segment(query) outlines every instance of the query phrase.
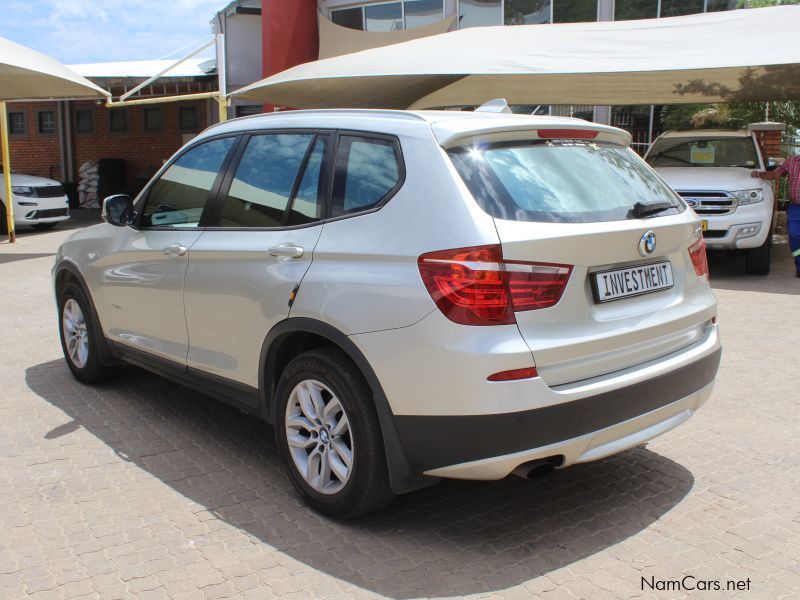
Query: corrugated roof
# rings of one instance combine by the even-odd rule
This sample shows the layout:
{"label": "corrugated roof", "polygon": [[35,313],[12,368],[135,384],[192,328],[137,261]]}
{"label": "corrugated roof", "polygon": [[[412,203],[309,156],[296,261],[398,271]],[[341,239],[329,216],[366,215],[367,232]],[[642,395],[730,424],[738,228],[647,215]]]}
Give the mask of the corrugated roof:
{"label": "corrugated roof", "polygon": [[[147,60],[81,64],[68,65],[70,69],[85,77],[94,78],[116,78],[127,77],[144,79],[155,75],[175,61],[174,60]],[[188,59],[162,76],[166,78],[175,77],[190,77],[207,75],[215,66],[215,60],[202,59]]]}

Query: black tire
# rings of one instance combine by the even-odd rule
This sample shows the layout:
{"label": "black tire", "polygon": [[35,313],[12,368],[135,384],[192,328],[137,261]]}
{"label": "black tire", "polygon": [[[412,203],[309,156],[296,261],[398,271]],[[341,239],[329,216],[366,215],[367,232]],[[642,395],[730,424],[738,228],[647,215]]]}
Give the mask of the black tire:
{"label": "black tire", "polygon": [[47,223],[41,223],[33,224],[32,227],[37,230],[49,230],[54,228],[57,226],[58,222],[49,222]]}
{"label": "black tire", "polygon": [[[97,346],[98,333],[95,329],[91,304],[82,288],[76,282],[69,282],[60,290],[58,298],[58,325],[62,348],[67,365],[75,378],[84,384],[92,384],[108,380],[116,375],[118,370],[115,366],[105,365],[100,359]],[[84,321],[88,343],[88,350],[85,364],[79,365],[75,363],[67,348],[67,342],[65,338],[64,311],[65,306],[70,299],[76,302],[80,308]]]}
{"label": "black tire", "polygon": [[[394,496],[390,487],[382,437],[370,389],[359,370],[347,356],[336,348],[322,348],[303,353],[292,360],[281,374],[277,388],[275,414],[275,433],[278,450],[286,465],[292,484],[309,505],[318,512],[339,519],[353,518],[379,509],[390,503]],[[325,494],[314,489],[301,474],[290,453],[286,430],[287,406],[292,392],[298,384],[307,380],[315,380],[327,386],[341,403],[348,420],[353,450],[352,469],[348,480],[337,493]]]}
{"label": "black tire", "polygon": [[0,202],[0,234],[8,234],[7,220],[6,209],[4,203]]}
{"label": "black tire", "polygon": [[745,251],[745,268],[747,274],[754,275],[767,275],[770,271],[772,240],[772,234],[770,234],[763,245],[757,248],[749,249]]}

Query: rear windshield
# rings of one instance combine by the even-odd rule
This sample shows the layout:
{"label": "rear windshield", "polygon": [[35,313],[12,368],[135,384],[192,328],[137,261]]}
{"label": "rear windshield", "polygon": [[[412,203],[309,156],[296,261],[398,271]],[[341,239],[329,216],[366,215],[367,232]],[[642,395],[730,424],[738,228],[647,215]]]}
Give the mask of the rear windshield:
{"label": "rear windshield", "polygon": [[745,137],[724,137],[722,138],[663,138],[656,141],[647,156],[646,160],[652,167],[733,167],[758,168],[758,160],[753,140]]}
{"label": "rear windshield", "polygon": [[501,143],[452,149],[448,153],[458,172],[480,206],[493,217],[509,220],[544,222],[598,222],[634,218],[631,211],[635,203],[668,202],[674,206],[658,215],[673,214],[684,210],[674,192],[656,176],[631,149],[615,144],[577,140],[538,140],[526,142]]}

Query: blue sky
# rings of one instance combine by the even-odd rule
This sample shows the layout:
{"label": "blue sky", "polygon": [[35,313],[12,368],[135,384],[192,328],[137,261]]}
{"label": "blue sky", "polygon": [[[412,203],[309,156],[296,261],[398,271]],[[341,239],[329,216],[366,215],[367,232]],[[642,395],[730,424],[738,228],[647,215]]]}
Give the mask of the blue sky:
{"label": "blue sky", "polygon": [[[227,4],[229,0],[0,0],[2,11],[0,22],[0,36],[40,51],[68,64],[161,58],[195,40],[211,34],[209,23],[216,12]],[[210,52],[200,56],[212,56]]]}

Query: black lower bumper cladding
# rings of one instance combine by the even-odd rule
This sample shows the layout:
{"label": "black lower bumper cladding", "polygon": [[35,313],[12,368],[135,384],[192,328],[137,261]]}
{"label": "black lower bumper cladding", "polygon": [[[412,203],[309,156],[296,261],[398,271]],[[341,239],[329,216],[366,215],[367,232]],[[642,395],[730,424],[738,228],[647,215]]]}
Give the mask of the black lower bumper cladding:
{"label": "black lower bumper cladding", "polygon": [[514,453],[563,441],[614,425],[657,409],[693,394],[713,381],[720,363],[721,349],[704,358],[672,372],[623,388],[571,402],[525,411],[501,414],[458,416],[395,416],[395,423],[405,455],[413,468],[420,472],[451,465]]}

